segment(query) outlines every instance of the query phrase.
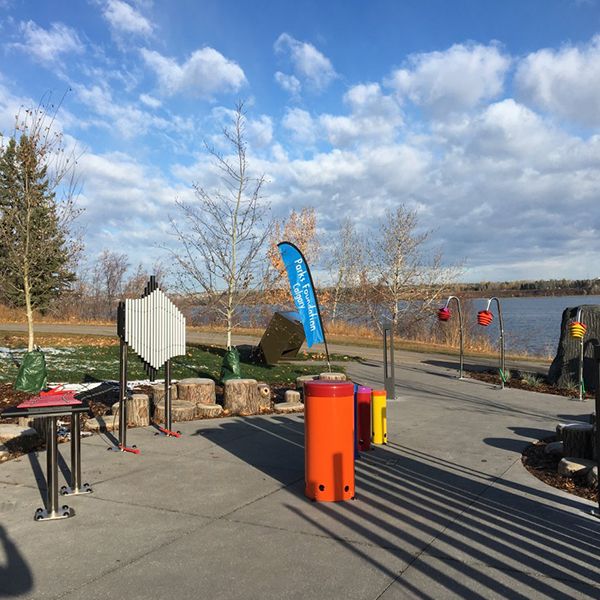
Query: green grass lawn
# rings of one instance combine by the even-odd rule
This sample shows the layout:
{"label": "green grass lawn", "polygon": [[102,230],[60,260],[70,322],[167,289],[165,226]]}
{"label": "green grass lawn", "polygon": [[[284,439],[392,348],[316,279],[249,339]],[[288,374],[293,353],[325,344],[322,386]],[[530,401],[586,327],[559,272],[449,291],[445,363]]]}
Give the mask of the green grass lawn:
{"label": "green grass lawn", "polygon": [[[119,346],[89,346],[82,346],[49,348],[45,349],[49,382],[63,382],[74,383],[109,380],[117,380],[119,375]],[[206,377],[218,380],[224,352],[223,348],[202,346],[188,346],[187,355],[172,359],[172,378],[177,379],[193,377]],[[291,383],[300,375],[317,374],[327,369],[323,364],[282,363],[272,367],[260,364],[254,364],[242,351],[241,376],[269,383]],[[23,350],[16,350],[11,353],[5,347],[0,354],[0,382],[11,383],[15,381],[17,369]],[[128,380],[148,379],[142,364],[134,352],[129,349],[128,362]],[[160,372],[158,378],[163,377]],[[336,360],[342,359],[336,356]]]}

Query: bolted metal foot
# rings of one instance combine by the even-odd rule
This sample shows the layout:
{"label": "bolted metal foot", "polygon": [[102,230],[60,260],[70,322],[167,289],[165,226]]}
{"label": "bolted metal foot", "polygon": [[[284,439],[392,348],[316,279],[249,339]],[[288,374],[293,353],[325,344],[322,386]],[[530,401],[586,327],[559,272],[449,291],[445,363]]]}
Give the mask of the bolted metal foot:
{"label": "bolted metal foot", "polygon": [[159,429],[158,430],[155,434],[155,435],[162,436],[179,438],[182,435],[180,431],[173,431],[158,425],[155,426]]}
{"label": "bolted metal foot", "polygon": [[73,488],[69,486],[61,486],[60,491],[61,495],[65,496],[76,495],[83,495],[88,494],[93,492],[93,490],[89,483],[84,483],[81,487],[77,488]]}
{"label": "bolted metal foot", "polygon": [[594,508],[590,510],[591,514],[597,518],[600,518],[600,508]]}
{"label": "bolted metal foot", "polygon": [[43,508],[39,508],[35,511],[34,516],[34,521],[43,521],[64,519],[69,518],[75,515],[75,511],[71,508],[64,504],[59,510],[50,512]]}
{"label": "bolted metal foot", "polygon": [[107,450],[115,452],[125,452],[139,455],[141,452],[135,445],[131,447],[124,446],[120,445],[116,446],[112,446],[107,448]]}

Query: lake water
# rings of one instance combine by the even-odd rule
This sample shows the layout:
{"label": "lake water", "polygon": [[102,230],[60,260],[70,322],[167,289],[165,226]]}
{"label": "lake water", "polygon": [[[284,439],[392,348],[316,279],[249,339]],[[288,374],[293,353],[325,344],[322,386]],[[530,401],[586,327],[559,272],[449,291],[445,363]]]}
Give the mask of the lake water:
{"label": "lake water", "polygon": [[[515,353],[524,351],[534,355],[554,357],[558,343],[563,309],[584,304],[600,304],[600,296],[558,296],[556,297],[532,297],[500,298],[504,322],[506,346],[506,351]],[[491,339],[498,340],[497,317],[497,311],[495,302],[493,302],[490,309],[494,314],[494,323],[488,327]],[[485,309],[488,301],[484,299],[473,299],[472,304],[475,311]]]}

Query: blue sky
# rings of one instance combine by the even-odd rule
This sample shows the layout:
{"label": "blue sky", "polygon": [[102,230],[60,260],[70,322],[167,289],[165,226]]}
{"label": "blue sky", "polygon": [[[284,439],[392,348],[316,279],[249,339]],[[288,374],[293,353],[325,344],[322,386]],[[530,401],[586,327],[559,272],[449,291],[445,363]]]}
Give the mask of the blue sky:
{"label": "blue sky", "polygon": [[598,0],[441,1],[236,1],[78,0],[49,2],[0,0],[0,130],[9,135],[18,106],[35,104],[49,91],[57,100],[69,88],[58,120],[68,142],[85,149],[80,165],[87,256],[92,260],[104,248],[127,253],[132,263],[150,264],[162,254],[157,245],[168,236],[167,214],[176,215],[175,198],[192,199],[191,183],[213,184],[215,176],[203,148],[203,139],[219,145],[219,131],[237,100],[247,101],[249,158],[255,171],[267,175],[265,191],[275,217],[285,217],[291,208],[315,207],[323,240],[333,239],[343,216],[353,217],[362,231],[368,231],[387,209],[403,203],[417,210],[423,227],[433,229],[432,244],[442,248],[447,261],[465,263],[464,280],[597,276],[600,181],[600,9]]}

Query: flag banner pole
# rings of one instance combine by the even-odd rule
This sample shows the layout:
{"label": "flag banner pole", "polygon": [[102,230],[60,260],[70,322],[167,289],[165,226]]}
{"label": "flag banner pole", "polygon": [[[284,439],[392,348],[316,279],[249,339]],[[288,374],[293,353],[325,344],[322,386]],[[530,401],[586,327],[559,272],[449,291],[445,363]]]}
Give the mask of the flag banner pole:
{"label": "flag banner pole", "polygon": [[304,328],[308,348],[317,343],[324,342],[328,369],[331,373],[330,356],[323,326],[320,308],[313,279],[307,262],[301,251],[291,242],[284,241],[278,244],[279,249],[287,272],[292,296]]}

